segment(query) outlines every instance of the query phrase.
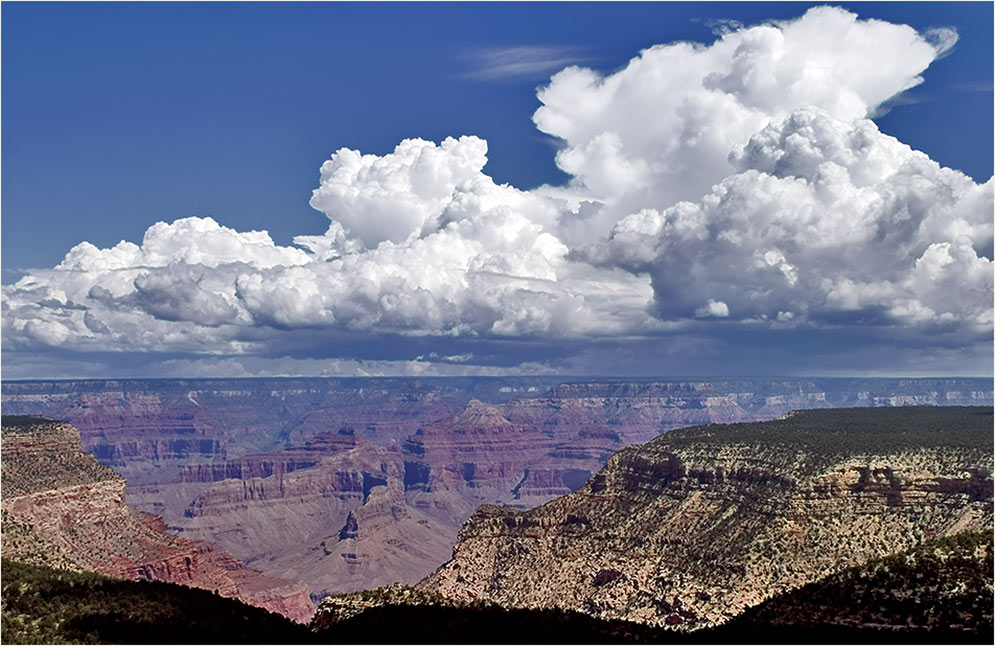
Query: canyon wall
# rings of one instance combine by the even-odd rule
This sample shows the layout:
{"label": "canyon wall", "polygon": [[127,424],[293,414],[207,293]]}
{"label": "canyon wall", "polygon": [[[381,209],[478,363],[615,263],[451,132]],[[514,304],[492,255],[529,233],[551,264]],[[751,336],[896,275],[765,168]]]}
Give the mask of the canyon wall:
{"label": "canyon wall", "polygon": [[299,622],[309,621],[313,609],[306,588],[299,583],[264,576],[244,569],[239,561],[204,541],[194,541],[168,534],[160,517],[134,510],[125,504],[125,480],[80,450],[79,432],[69,424],[41,419],[4,417],[2,432],[2,478],[4,529],[14,535],[4,537],[4,558],[26,557],[36,563],[47,556],[38,550],[51,550],[49,565],[85,570],[125,579],[164,581],[212,590],[285,615]]}
{"label": "canyon wall", "polygon": [[409,378],[327,379],[323,378],[3,382],[4,413],[39,414],[71,422],[81,430],[84,449],[127,479],[126,500],[131,507],[162,516],[170,533],[215,545],[262,574],[303,580],[316,596],[401,582],[415,583],[449,558],[460,527],[480,504],[494,504],[524,510],[577,490],[617,451],[675,428],[695,424],[771,419],[796,408],[993,403],[990,379],[846,379],[596,380],[537,377],[533,378]]}
{"label": "canyon wall", "polygon": [[908,550],[929,539],[971,530],[992,531],[992,408],[909,408],[802,411],[771,422],[697,427],[675,431],[617,453],[578,491],[526,512],[486,505],[478,509],[462,528],[451,560],[419,584],[419,588],[461,601],[488,600],[509,607],[544,608],[555,607],[584,612],[603,619],[622,619],[687,629],[717,625],[772,596],[880,556]]}

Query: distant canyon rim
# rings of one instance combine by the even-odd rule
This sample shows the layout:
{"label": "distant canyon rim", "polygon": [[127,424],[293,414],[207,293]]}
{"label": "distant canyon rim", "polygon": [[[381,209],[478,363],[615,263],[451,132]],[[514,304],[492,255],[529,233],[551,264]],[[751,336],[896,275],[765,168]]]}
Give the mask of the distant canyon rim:
{"label": "distant canyon rim", "polygon": [[305,584],[314,603],[322,597],[399,582],[415,584],[450,559],[460,528],[479,506],[491,503],[523,511],[582,488],[610,456],[626,446],[646,442],[669,430],[699,424],[769,420],[798,409],[910,405],[992,405],[992,381],[984,378],[585,379],[548,377],[466,378],[312,378],[8,381],[2,384],[3,414],[41,415],[70,423],[80,430],[83,449],[126,479],[128,505],[163,517],[166,530],[183,538],[209,542],[260,574]]}

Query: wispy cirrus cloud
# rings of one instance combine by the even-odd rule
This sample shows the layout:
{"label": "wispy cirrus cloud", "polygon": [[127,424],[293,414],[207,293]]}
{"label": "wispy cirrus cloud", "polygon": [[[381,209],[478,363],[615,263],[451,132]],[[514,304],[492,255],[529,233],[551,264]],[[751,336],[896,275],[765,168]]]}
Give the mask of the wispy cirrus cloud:
{"label": "wispy cirrus cloud", "polygon": [[952,53],[954,47],[960,38],[956,28],[941,26],[924,31],[922,35],[925,40],[933,46],[937,53],[936,60],[944,57]]}
{"label": "wispy cirrus cloud", "polygon": [[957,91],[974,92],[992,92],[994,87],[992,81],[975,81],[973,82],[961,82],[949,84],[949,87]]}
{"label": "wispy cirrus cloud", "polygon": [[540,78],[567,66],[590,61],[591,57],[577,47],[561,46],[511,46],[478,49],[470,53],[473,69],[464,75],[467,79],[492,80],[514,78]]}
{"label": "wispy cirrus cloud", "polygon": [[691,22],[699,22],[711,30],[714,35],[720,37],[733,32],[743,29],[745,25],[741,22],[736,20],[723,18],[692,18]]}

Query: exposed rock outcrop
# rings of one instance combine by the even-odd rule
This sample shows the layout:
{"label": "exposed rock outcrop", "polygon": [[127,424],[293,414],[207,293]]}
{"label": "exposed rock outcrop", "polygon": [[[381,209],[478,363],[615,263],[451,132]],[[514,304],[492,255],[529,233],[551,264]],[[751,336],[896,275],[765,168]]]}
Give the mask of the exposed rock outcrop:
{"label": "exposed rock outcrop", "polygon": [[[133,510],[125,504],[125,480],[80,450],[79,431],[67,424],[48,420],[3,418],[2,478],[4,529],[23,536],[13,544],[4,537],[4,556],[64,568],[71,565],[117,578],[172,582],[210,590],[279,612],[297,621],[308,621],[312,607],[304,585],[262,576],[244,569],[240,562],[206,542],[188,540],[167,534],[160,517]],[[38,550],[46,545],[55,548],[47,564]]]}
{"label": "exposed rock outcrop", "polygon": [[[228,480],[214,484],[191,505],[188,516],[172,527],[186,535],[214,537],[220,546],[248,560],[258,570],[306,580],[315,591],[325,593],[353,591],[398,580],[414,584],[448,557],[457,526],[443,527],[442,522],[405,500],[400,452],[366,444],[346,453],[325,458],[314,468],[246,480]],[[278,516],[281,521],[269,524],[261,520],[267,516]]]}
{"label": "exposed rock outcrop", "polygon": [[654,625],[695,628],[719,624],[764,599],[882,555],[909,549],[928,539],[967,530],[992,530],[992,410],[984,408],[904,408],[799,412],[778,421],[684,429],[617,453],[581,490],[524,513],[489,505],[479,508],[462,529],[451,561],[419,584],[420,588],[460,600],[487,599],[509,607],[557,607],[582,611],[601,618],[634,620]]}
{"label": "exposed rock outcrop", "polygon": [[404,485],[406,490],[417,489],[423,491],[460,488],[471,489],[489,488],[499,492],[510,492],[522,479],[524,470],[536,457],[546,454],[555,444],[552,438],[532,425],[514,423],[508,420],[497,407],[473,399],[461,413],[451,418],[419,430],[404,442]]}
{"label": "exposed rock outcrop", "polygon": [[[127,478],[126,500],[133,508],[163,516],[170,530],[183,530],[183,536],[215,543],[255,568],[277,577],[294,570],[316,591],[343,592],[396,581],[415,582],[446,560],[460,527],[478,505],[490,503],[525,510],[576,490],[614,454],[625,446],[689,424],[770,419],[795,408],[845,406],[890,406],[899,403],[992,403],[991,381],[976,379],[872,379],[568,380],[546,377],[501,378],[236,379],[2,382],[4,412],[46,414],[73,422],[81,429],[84,448]],[[397,525],[394,532],[359,532],[364,549],[340,551],[358,556],[316,559],[339,544],[336,538],[350,512]],[[385,506],[359,511],[380,497],[363,490],[401,491],[406,514],[387,513]],[[389,572],[361,564],[360,556],[389,553],[396,571]],[[383,454],[367,465],[371,451]]]}

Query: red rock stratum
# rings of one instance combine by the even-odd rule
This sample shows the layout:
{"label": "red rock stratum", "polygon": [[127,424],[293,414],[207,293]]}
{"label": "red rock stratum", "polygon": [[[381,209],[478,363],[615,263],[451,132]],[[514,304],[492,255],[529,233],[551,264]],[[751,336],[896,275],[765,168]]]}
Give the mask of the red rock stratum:
{"label": "red rock stratum", "polygon": [[301,584],[266,576],[245,569],[240,561],[204,541],[196,541],[169,535],[160,517],[133,510],[125,502],[125,481],[112,470],[81,451],[79,431],[69,424],[38,418],[2,418],[2,482],[4,526],[3,556],[9,558],[92,571],[117,578],[171,582],[210,590],[274,611],[300,622],[309,621],[313,610],[307,589]]}

